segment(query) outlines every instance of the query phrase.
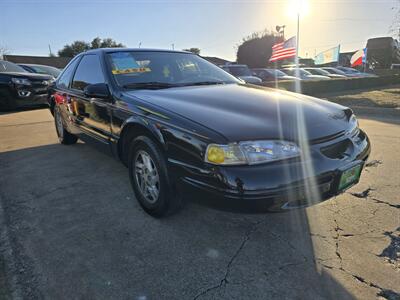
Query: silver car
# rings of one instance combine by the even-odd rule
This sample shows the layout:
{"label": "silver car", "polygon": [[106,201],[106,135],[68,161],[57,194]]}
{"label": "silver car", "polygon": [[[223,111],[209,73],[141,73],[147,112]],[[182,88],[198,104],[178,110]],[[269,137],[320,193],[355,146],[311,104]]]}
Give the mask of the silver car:
{"label": "silver car", "polygon": [[339,74],[331,73],[326,70],[322,68],[305,68],[303,69],[309,72],[314,75],[319,75],[326,76],[332,78],[346,78],[347,76]]}
{"label": "silver car", "polygon": [[259,78],[253,75],[253,72],[251,71],[247,65],[238,65],[240,64],[235,65],[231,64],[233,65],[224,65],[220,66],[222,69],[235,76],[243,80],[247,83],[256,84],[261,84],[263,81]]}
{"label": "silver car", "polygon": [[314,75],[302,68],[297,69],[295,68],[286,68],[281,70],[289,76],[293,76],[299,78],[300,80],[307,81],[327,80],[328,80],[331,78],[327,76],[318,75]]}

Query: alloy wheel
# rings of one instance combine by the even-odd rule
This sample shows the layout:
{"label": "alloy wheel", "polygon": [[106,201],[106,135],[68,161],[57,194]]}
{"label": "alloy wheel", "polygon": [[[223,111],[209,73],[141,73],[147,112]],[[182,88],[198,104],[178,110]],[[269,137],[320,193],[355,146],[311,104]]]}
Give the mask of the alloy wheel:
{"label": "alloy wheel", "polygon": [[158,199],[160,190],[159,173],[155,164],[150,155],[146,151],[140,150],[136,155],[134,168],[135,170],[135,179],[140,191],[142,195],[150,204],[154,204]]}
{"label": "alloy wheel", "polygon": [[61,117],[59,110],[60,109],[56,109],[55,112],[56,129],[59,137],[60,138],[62,139],[64,134],[64,130]]}

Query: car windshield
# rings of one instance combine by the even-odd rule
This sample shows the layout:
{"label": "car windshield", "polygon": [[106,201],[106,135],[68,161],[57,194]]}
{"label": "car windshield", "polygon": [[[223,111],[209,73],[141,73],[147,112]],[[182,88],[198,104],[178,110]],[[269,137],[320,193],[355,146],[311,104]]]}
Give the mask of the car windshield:
{"label": "car windshield", "polygon": [[120,51],[107,54],[112,74],[116,81],[121,87],[130,88],[159,87],[166,87],[190,85],[211,84],[217,84],[238,83],[239,81],[234,77],[213,64],[203,59],[196,55],[187,53],[152,51]]}
{"label": "car windshield", "polygon": [[60,70],[54,67],[49,66],[35,65],[29,65],[30,68],[34,69],[36,73],[52,75],[53,77],[57,78],[58,76],[61,72]]}
{"label": "car windshield", "polygon": [[230,66],[229,69],[231,74],[233,74],[235,76],[251,76],[253,75],[249,68],[245,66]]}
{"label": "car windshield", "polygon": [[327,72],[331,74],[334,74],[345,75],[345,72],[342,71],[338,69],[332,68],[325,68],[327,69],[323,69]]}
{"label": "car windshield", "polygon": [[279,70],[273,69],[268,69],[268,71],[272,76],[277,77],[283,77],[288,75],[283,72]]}
{"label": "car windshield", "polygon": [[[299,75],[300,76],[307,76],[312,75],[311,73],[303,69],[298,69]],[[296,69],[284,69],[284,72],[289,75],[294,76],[296,76]]]}
{"label": "car windshield", "polygon": [[328,76],[331,74],[327,71],[322,69],[307,69],[307,71],[314,75],[319,75]]}
{"label": "car windshield", "polygon": [[344,71],[350,73],[361,73],[357,70],[352,68],[344,68]]}
{"label": "car windshield", "polygon": [[0,73],[17,72],[27,73],[27,71],[21,67],[13,63],[5,61],[0,61]]}

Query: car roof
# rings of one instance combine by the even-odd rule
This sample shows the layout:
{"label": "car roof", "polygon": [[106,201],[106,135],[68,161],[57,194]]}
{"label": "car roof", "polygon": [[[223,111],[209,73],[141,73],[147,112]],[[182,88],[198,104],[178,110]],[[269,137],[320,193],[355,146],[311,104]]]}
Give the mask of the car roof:
{"label": "car roof", "polygon": [[180,53],[193,54],[192,52],[186,51],[175,50],[163,49],[142,48],[99,48],[97,49],[92,49],[81,53],[81,54],[100,53],[120,52],[133,52],[131,51],[138,52],[165,52]]}
{"label": "car roof", "polygon": [[18,63],[18,65],[23,66],[41,66],[48,67],[57,68],[52,66],[47,65],[37,64],[30,64],[22,63]]}

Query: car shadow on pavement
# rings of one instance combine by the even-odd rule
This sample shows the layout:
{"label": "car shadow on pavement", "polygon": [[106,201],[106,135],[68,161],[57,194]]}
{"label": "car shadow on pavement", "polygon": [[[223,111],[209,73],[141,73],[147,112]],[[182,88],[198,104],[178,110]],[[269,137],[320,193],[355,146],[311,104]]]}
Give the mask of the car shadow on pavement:
{"label": "car shadow on pavement", "polygon": [[39,110],[43,110],[44,108],[48,108],[48,106],[46,105],[37,105],[39,106],[29,107],[24,107],[13,110],[1,110],[0,108],[0,115],[15,114],[13,113],[29,111]]}
{"label": "car shadow on pavement", "polygon": [[[180,213],[165,219],[155,219],[145,214],[136,201],[130,186],[126,168],[120,163],[79,142],[75,146],[49,145],[0,153],[0,202],[5,214],[4,222],[8,229],[7,243],[2,240],[2,247],[11,247],[13,255],[6,263],[6,278],[17,285],[9,287],[13,291],[18,290],[23,298],[70,299],[303,299],[350,299],[354,298],[337,280],[318,266],[306,211],[301,209],[282,214],[243,214],[220,211],[189,202]],[[190,199],[192,195],[185,195],[185,199]]]}

